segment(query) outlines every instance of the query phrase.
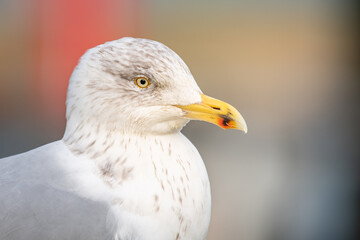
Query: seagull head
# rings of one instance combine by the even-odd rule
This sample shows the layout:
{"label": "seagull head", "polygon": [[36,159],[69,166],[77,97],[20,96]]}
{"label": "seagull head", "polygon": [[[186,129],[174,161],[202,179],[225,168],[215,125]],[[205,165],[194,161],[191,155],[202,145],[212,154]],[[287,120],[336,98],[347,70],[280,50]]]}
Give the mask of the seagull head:
{"label": "seagull head", "polygon": [[184,61],[173,51],[161,43],[151,40],[126,37],[100,45],[89,50],[82,56],[70,79],[67,97],[67,108],[66,113],[67,121],[66,132],[70,133],[85,127],[106,128],[112,131],[117,131],[146,134],[165,134],[179,131],[190,119],[202,120],[215,124],[223,128],[229,128],[247,131],[246,123],[238,111],[229,104],[205,95],[201,91]]}

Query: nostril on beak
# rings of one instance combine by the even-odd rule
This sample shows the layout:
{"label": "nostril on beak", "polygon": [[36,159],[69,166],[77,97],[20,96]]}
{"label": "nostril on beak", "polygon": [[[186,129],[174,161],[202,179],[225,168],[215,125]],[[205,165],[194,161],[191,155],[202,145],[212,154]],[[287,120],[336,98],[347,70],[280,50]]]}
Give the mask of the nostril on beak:
{"label": "nostril on beak", "polygon": [[221,110],[219,109],[221,108],[212,106],[210,107],[216,110]]}

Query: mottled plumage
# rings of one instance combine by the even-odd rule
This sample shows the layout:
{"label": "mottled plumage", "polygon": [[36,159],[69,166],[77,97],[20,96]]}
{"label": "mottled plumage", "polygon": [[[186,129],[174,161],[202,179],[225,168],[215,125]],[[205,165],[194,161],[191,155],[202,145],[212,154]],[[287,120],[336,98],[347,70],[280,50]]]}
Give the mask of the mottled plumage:
{"label": "mottled plumage", "polygon": [[[210,217],[210,187],[205,167],[201,158],[195,147],[180,133],[181,128],[191,119],[199,119],[218,124],[224,128],[236,128],[246,131],[246,125],[239,113],[230,106],[202,94],[186,65],[177,54],[162,44],[154,41],[143,39],[124,38],[95,47],[87,51],[82,58],[71,77],[67,96],[66,129],[63,139],[28,152],[0,160],[0,239],[6,240],[71,239],[83,240],[100,239],[125,240],[138,240],[155,239],[159,240],[206,239]],[[142,89],[133,82],[136,77],[143,77],[149,80],[150,85]]]}

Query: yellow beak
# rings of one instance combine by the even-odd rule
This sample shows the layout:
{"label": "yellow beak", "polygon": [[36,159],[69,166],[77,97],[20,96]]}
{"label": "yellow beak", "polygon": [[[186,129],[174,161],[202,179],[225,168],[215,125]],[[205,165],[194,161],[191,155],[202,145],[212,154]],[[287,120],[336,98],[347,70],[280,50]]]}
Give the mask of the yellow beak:
{"label": "yellow beak", "polygon": [[186,118],[205,121],[215,124],[224,129],[237,129],[242,131],[247,132],[247,127],[246,123],[244,119],[238,111],[232,106],[224,102],[208,96],[201,94],[201,99],[202,99],[201,103],[196,104],[192,104],[183,106],[179,105],[175,106],[181,109],[186,113],[185,116]]}

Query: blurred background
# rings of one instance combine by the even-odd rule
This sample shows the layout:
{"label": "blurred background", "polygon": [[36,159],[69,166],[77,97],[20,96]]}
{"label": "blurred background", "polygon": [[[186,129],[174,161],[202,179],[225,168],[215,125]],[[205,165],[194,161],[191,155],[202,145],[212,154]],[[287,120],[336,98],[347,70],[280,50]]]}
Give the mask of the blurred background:
{"label": "blurred background", "polygon": [[206,94],[226,101],[238,108],[248,123],[249,131],[245,136],[237,131],[224,131],[209,124],[192,121],[183,131],[199,150],[206,164],[212,187],[212,217],[208,239],[279,240],[342,240],[359,239],[360,185],[359,115],[360,86],[355,64],[358,39],[355,33],[355,2],[336,0],[306,0],[302,1],[280,0],[200,0],[196,1],[136,0],[0,0],[0,157],[16,154],[62,138],[65,126],[65,102],[68,80],[80,56],[90,47],[125,36],[150,38],[164,43],[180,55],[188,65],[199,85]]}

